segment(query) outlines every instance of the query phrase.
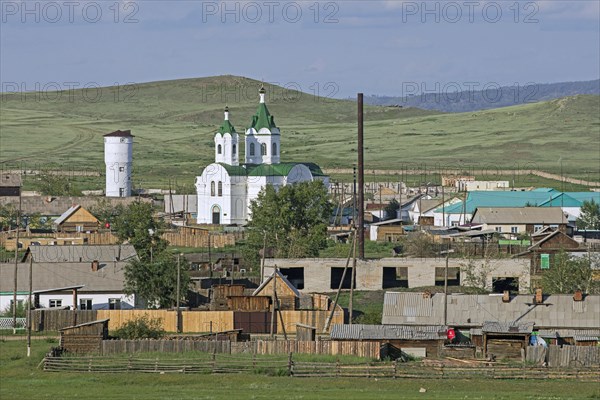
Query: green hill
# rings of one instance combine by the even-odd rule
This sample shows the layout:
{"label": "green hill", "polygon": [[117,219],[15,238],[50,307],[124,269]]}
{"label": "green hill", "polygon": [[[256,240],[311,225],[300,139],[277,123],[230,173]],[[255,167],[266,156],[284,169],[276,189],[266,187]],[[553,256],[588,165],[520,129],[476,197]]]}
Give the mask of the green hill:
{"label": "green hill", "polygon": [[[224,105],[229,104],[233,124],[241,134],[256,109],[260,82],[240,77],[223,76],[217,77],[146,83],[132,86],[48,93],[2,94],[0,106],[0,160],[3,169],[20,165],[32,169],[60,167],[77,170],[83,169],[104,171],[102,135],[117,129],[131,129],[136,138],[134,148],[134,185],[139,186],[155,186],[176,178],[179,183],[191,184],[201,168],[213,160],[213,134],[221,122]],[[408,108],[368,106],[365,110],[365,162],[368,169],[399,169],[403,165],[420,165],[508,169],[524,167],[559,172],[561,157],[564,171],[573,177],[598,178],[600,123],[600,96],[582,95],[544,102],[485,111],[451,114]],[[356,157],[356,104],[350,101],[322,98],[266,84],[268,106],[282,132],[282,161],[313,161],[325,168],[350,168]],[[103,187],[103,180],[97,179],[97,186]],[[596,176],[589,176],[590,169]]]}

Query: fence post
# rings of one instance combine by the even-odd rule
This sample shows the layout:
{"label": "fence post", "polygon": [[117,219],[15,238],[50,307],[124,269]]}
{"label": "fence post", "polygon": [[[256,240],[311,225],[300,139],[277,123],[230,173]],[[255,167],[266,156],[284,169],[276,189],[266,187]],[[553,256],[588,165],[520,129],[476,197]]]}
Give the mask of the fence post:
{"label": "fence post", "polygon": [[156,357],[155,362],[155,372],[158,372],[158,357]]}
{"label": "fence post", "polygon": [[213,372],[212,370],[213,374],[215,372],[216,364],[216,353],[215,351],[217,350],[213,350],[212,359],[212,366]]}
{"label": "fence post", "polygon": [[293,375],[293,365],[292,352],[289,353],[288,362],[288,375],[291,376]]}
{"label": "fence post", "polygon": [[338,357],[336,360],[336,376],[339,377],[340,375],[340,361]]}
{"label": "fence post", "polygon": [[393,378],[396,379],[397,379],[397,359],[393,361]]}

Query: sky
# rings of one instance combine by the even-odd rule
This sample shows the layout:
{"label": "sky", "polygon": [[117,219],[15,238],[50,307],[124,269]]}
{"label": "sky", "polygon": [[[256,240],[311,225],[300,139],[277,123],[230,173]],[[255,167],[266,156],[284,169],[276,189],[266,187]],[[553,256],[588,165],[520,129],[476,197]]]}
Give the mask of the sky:
{"label": "sky", "polygon": [[417,87],[422,91],[475,90],[492,85],[521,85],[598,79],[600,74],[600,1],[298,1],[128,1],[118,0],[12,1],[0,0],[0,78],[3,92],[54,87],[64,89],[221,75],[244,76],[328,97],[346,98],[357,93],[403,96]]}

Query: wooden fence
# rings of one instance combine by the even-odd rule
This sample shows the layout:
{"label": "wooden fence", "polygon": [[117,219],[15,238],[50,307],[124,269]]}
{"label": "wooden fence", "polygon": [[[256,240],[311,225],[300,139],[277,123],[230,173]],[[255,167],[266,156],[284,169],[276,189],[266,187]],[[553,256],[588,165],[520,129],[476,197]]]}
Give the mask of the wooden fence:
{"label": "wooden fence", "polygon": [[528,346],[526,350],[526,361],[538,364],[546,362],[549,367],[557,367],[561,368],[570,367],[600,367],[600,347],[584,346],[550,346],[547,348],[540,346]]}
{"label": "wooden fence", "polygon": [[32,311],[32,330],[40,332],[41,331],[57,331],[63,328],[74,325],[74,323],[79,324],[97,320],[97,311],[93,310],[78,310],[75,318],[75,312],[72,310],[55,310],[41,309]]}
{"label": "wooden fence", "polygon": [[[234,322],[234,311],[181,311],[183,332],[210,332],[225,331],[235,329]],[[150,318],[162,320],[164,330],[168,332],[177,332],[177,312],[167,310],[97,310],[97,319],[109,319],[109,330],[113,331],[119,328],[128,321],[139,318],[144,315]],[[321,310],[298,310],[294,311],[281,311],[286,331],[290,334],[295,334],[297,323],[317,327],[317,332],[321,332],[325,326],[325,322],[330,312]],[[330,324],[344,324],[343,309],[339,305]]]}
{"label": "wooden fence", "polygon": [[178,353],[193,351],[212,353],[239,354],[277,355],[290,353],[324,355],[349,355],[373,359],[380,359],[380,346],[379,342],[335,341],[317,341],[305,342],[293,340],[279,340],[269,341],[265,340],[241,342],[184,340],[103,340],[101,354],[106,356],[115,354],[153,352]]}
{"label": "wooden fence", "polygon": [[290,353],[287,357],[272,358],[248,357],[233,356],[214,353],[192,359],[170,358],[105,357],[47,357],[42,360],[44,371],[57,372],[102,373],[200,373],[204,374],[231,373],[256,373],[281,376],[332,378],[351,378],[458,379],[534,379],[539,380],[556,379],[600,382],[597,371],[573,369],[559,370],[534,368],[498,366],[492,367],[427,367],[420,364],[392,362],[371,362],[347,364],[338,362],[329,363],[306,362],[294,360],[294,354]]}

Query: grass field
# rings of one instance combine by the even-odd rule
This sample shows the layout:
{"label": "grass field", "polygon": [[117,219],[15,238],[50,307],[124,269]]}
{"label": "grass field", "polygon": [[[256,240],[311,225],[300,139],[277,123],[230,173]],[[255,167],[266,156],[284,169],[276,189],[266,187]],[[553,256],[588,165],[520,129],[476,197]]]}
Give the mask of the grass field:
{"label": "grass field", "polygon": [[[141,84],[126,88],[103,88],[91,94],[81,91],[52,93],[2,94],[0,108],[0,161],[3,168],[22,166],[32,169],[58,168],[104,172],[102,135],[117,129],[131,129],[136,138],[134,148],[134,185],[138,187],[166,187],[170,179],[173,185],[190,187],[203,166],[213,160],[213,134],[222,120],[222,109],[226,103],[230,106],[232,122],[241,133],[256,109],[260,82],[238,77],[223,76]],[[420,110],[370,106],[365,108],[365,167],[376,169],[399,169],[410,165],[428,168],[467,168],[537,169],[558,173],[561,167],[566,175],[584,179],[599,180],[598,164],[600,160],[598,145],[600,133],[600,96],[577,96],[552,101],[477,112],[446,114]],[[325,168],[350,168],[356,159],[356,104],[350,101],[336,100],[286,90],[267,84],[267,103],[282,131],[282,161],[315,161]],[[103,177],[80,179],[84,188],[103,188]]]}
{"label": "grass field", "polygon": [[[13,400],[22,399],[138,399],[142,400],[165,399],[326,399],[334,400],[367,399],[458,399],[513,400],[600,399],[600,388],[598,384],[569,381],[521,381],[505,380],[492,382],[485,380],[387,380],[272,377],[252,374],[220,375],[144,374],[102,374],[48,373],[36,368],[44,354],[54,343],[42,340],[33,342],[33,355],[29,360],[25,355],[25,341],[0,342],[0,398]],[[420,388],[425,388],[427,392],[419,393]]]}

